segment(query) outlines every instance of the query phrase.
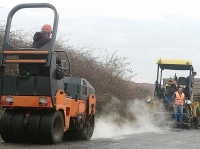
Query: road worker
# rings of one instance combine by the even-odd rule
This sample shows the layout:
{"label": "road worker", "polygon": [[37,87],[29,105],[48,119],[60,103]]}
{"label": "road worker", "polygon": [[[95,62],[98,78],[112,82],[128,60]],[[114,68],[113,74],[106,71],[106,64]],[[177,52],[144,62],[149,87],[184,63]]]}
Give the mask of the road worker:
{"label": "road worker", "polygon": [[[46,44],[51,41],[51,38],[50,38],[52,31],[52,27],[48,24],[44,24],[42,27],[40,32],[36,32],[34,35],[33,39],[34,41],[32,47],[34,48],[38,48],[38,49]],[[56,64],[60,65],[61,64],[61,60],[57,57],[56,58]]]}
{"label": "road worker", "polygon": [[177,85],[175,81],[171,79],[167,82],[169,83],[166,83],[165,88],[165,100],[167,103],[171,103],[172,99],[172,97],[174,93],[177,89]]}
{"label": "road worker", "polygon": [[[45,45],[46,44],[51,41],[51,38],[50,37],[52,33],[52,27],[48,24],[44,24],[42,27],[40,32],[36,32],[34,35],[33,39],[34,41],[32,47],[34,48],[38,48],[38,49]],[[56,77],[58,80],[62,79],[65,75],[65,73],[63,69],[61,67],[61,61],[56,55],[56,65],[57,63],[56,70]]]}
{"label": "road worker", "polygon": [[174,118],[176,122],[178,122],[182,123],[183,117],[183,112],[184,102],[185,94],[183,92],[182,87],[179,86],[178,89],[179,90],[174,93],[173,97],[174,105],[173,103],[174,111]]}
{"label": "road worker", "polygon": [[191,95],[194,82],[194,77],[195,77],[197,73],[196,72],[192,72],[192,74],[190,74],[187,78],[187,83],[188,93],[188,97],[189,99]]}
{"label": "road worker", "polygon": [[33,44],[33,48],[39,48],[43,46],[47,43],[51,41],[50,35],[51,37],[52,30],[51,26],[47,24],[46,24],[42,26],[41,31],[42,32],[36,32],[34,35],[33,40],[34,40]]}

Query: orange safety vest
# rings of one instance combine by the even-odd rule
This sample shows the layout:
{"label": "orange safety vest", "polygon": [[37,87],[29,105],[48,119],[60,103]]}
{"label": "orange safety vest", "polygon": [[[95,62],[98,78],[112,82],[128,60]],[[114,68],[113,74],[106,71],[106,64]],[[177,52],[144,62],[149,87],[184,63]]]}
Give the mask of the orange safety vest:
{"label": "orange safety vest", "polygon": [[182,105],[183,107],[184,103],[185,94],[182,92],[181,97],[180,94],[177,92],[175,92],[176,97],[175,98],[175,105]]}

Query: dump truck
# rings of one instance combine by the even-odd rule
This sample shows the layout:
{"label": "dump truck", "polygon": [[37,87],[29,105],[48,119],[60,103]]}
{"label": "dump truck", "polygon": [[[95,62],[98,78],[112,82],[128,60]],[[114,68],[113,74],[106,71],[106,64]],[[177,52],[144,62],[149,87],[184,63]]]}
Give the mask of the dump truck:
{"label": "dump truck", "polygon": [[[198,127],[199,127],[199,121],[197,117],[197,112],[200,101],[200,79],[195,78],[194,81],[193,90],[191,94],[190,93],[189,95],[187,78],[194,70],[191,60],[169,59],[158,59],[156,63],[157,63],[158,67],[157,68],[157,77],[155,85],[154,97],[155,98],[150,101],[148,101],[149,110],[152,116],[153,115],[154,117],[156,122],[158,122],[160,126],[161,125],[179,126],[183,127],[192,128],[193,126]],[[183,115],[183,122],[182,124],[178,124],[174,122],[174,110],[173,105],[172,96],[175,92],[176,91],[178,86],[182,87],[185,94],[185,101]],[[173,78],[162,78],[163,72],[165,70],[189,71],[187,76],[176,76],[176,72]],[[171,82],[169,86],[168,85],[169,82]]]}
{"label": "dump truck", "polygon": [[[27,3],[23,4],[19,4],[12,9],[8,15],[7,20],[3,45],[0,54],[0,94],[2,107],[5,111],[2,116],[0,126],[0,132],[2,139],[6,142],[28,142],[46,144],[53,144],[60,143],[65,138],[72,138],[77,139],[90,140],[93,134],[94,128],[96,109],[96,101],[95,90],[91,84],[86,79],[82,78],[69,77],[70,69],[70,61],[66,52],[64,51],[55,51],[55,44],[58,24],[59,16],[55,7],[48,3]],[[10,31],[12,19],[15,13],[24,8],[48,8],[53,10],[54,14],[54,19],[52,35],[52,40],[40,48],[39,49],[29,48],[19,48],[17,49],[10,45],[9,40]],[[6,67],[10,64],[16,64],[18,67],[19,74],[15,75],[10,75],[5,73]],[[56,62],[57,53],[62,53],[62,55],[66,54],[67,59],[61,60],[61,66],[59,67]],[[57,69],[58,67],[62,69],[65,73],[65,77],[59,78],[57,77],[60,69]],[[29,75],[23,77],[24,72],[29,72]]]}

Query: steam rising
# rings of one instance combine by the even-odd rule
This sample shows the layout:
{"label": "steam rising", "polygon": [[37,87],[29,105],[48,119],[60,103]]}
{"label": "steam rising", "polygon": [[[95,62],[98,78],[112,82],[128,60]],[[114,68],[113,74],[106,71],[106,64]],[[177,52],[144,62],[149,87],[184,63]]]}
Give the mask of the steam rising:
{"label": "steam rising", "polygon": [[127,119],[122,119],[121,123],[117,123],[116,120],[117,118],[120,119],[118,114],[110,114],[106,116],[103,116],[96,118],[95,130],[92,138],[122,138],[126,135],[141,133],[150,132],[161,132],[167,129],[165,128],[162,127],[162,128],[154,124],[158,124],[160,121],[161,120],[156,120],[149,114],[147,105],[146,104],[143,100],[133,100],[135,101],[130,101],[127,105],[127,111],[131,112],[132,116],[136,119],[133,121],[131,121]]}

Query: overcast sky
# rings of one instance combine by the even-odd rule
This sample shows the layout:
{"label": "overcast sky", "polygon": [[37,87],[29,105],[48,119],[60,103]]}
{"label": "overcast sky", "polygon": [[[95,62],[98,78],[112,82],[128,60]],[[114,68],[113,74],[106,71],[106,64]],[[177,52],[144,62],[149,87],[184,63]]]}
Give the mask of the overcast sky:
{"label": "overcast sky", "polygon": [[[194,68],[198,73],[197,77],[200,77],[200,69],[199,65],[200,59],[200,1],[196,0],[189,1],[189,0],[139,0],[80,0],[46,0],[42,1],[36,0],[29,0],[29,2],[47,2],[52,4],[57,8],[60,17],[58,31],[65,35],[64,38],[69,39],[69,43],[74,46],[83,46],[96,48],[95,55],[106,49],[111,52],[118,50],[117,54],[124,57],[129,57],[130,66],[137,75],[134,80],[142,82],[149,82],[154,83],[156,78],[156,59],[161,58],[168,58],[191,59],[193,62]],[[52,24],[52,11],[47,9],[38,11],[30,9],[28,10],[21,10],[17,12],[13,19],[13,24],[18,27],[28,30],[32,29],[39,30],[44,23]],[[6,0],[6,4],[0,3],[0,21],[5,20],[11,8],[18,4],[28,2],[25,0]],[[164,72],[164,77],[174,76],[174,72],[168,72]],[[187,76],[189,72],[178,72],[177,76]]]}

